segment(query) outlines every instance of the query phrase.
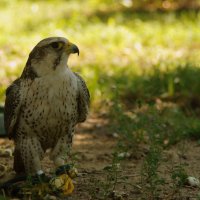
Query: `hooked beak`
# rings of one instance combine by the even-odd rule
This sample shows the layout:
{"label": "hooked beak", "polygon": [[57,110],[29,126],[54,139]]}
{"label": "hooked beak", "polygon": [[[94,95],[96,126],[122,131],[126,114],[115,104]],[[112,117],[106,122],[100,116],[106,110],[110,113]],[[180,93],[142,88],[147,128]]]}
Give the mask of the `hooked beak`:
{"label": "hooked beak", "polygon": [[70,53],[74,54],[77,53],[79,56],[79,48],[74,44],[69,42],[66,46],[66,51],[68,54],[72,54]]}

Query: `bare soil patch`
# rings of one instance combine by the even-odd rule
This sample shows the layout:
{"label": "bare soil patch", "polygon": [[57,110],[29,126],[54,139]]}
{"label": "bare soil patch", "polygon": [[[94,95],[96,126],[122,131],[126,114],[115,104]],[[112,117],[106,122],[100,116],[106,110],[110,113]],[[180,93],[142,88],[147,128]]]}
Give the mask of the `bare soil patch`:
{"label": "bare soil patch", "polygon": [[[113,154],[117,142],[117,138],[113,137],[112,133],[109,132],[107,121],[103,117],[95,116],[91,116],[87,121],[87,122],[77,127],[77,132],[74,138],[73,151],[77,165],[78,170],[80,174],[74,181],[75,189],[72,195],[67,199],[76,200],[86,200],[98,198],[101,199],[100,195],[98,195],[108,181],[108,174],[104,169],[112,164]],[[176,166],[180,166],[180,164],[184,164],[184,168],[189,176],[199,178],[200,170],[200,145],[195,141],[183,141],[163,151],[162,160],[160,160],[159,170],[159,176],[163,178],[166,181],[160,186],[155,186],[160,188],[159,194],[157,199],[198,199],[199,188],[197,188],[185,185],[181,187],[176,187],[173,182],[171,177],[175,170]],[[136,155],[138,156],[130,156],[124,159],[120,163],[120,168],[117,176],[119,178],[113,193],[108,195],[107,199],[126,199],[130,200],[137,199],[155,199],[148,186],[148,182],[144,182],[142,172],[142,168],[145,157],[148,153],[148,144],[141,144]],[[5,175],[0,178],[1,183],[15,175],[12,169],[13,160],[12,156],[9,156],[9,152],[5,153],[4,149],[13,149],[13,142],[5,138],[0,140],[0,149],[2,153],[0,155],[0,165],[4,165],[7,166],[7,171]],[[52,162],[48,158],[48,153],[43,162],[44,170],[48,172],[49,169],[53,168]]]}

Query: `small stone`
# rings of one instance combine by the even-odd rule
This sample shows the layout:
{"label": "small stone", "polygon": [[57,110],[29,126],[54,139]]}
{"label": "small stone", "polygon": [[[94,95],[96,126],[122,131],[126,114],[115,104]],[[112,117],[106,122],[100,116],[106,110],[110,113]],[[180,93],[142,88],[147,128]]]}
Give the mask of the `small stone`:
{"label": "small stone", "polygon": [[5,157],[12,157],[13,153],[13,150],[10,148],[6,148],[8,149],[0,149],[0,156]]}
{"label": "small stone", "polygon": [[199,187],[200,185],[199,179],[195,178],[196,177],[189,176],[187,179],[187,184],[193,187]]}
{"label": "small stone", "polygon": [[132,155],[128,152],[122,152],[118,154],[118,157],[121,158],[128,158]]}
{"label": "small stone", "polygon": [[5,152],[5,156],[12,157],[13,153],[13,150],[11,149],[5,149],[4,154]]}
{"label": "small stone", "polygon": [[111,135],[115,138],[119,138],[119,134],[115,132]]}

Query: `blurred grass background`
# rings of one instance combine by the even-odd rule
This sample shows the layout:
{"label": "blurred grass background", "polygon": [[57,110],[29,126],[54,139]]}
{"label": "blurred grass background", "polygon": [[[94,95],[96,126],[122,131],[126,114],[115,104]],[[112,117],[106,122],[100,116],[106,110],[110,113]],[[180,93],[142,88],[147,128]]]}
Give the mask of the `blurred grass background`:
{"label": "blurred grass background", "polygon": [[184,111],[184,115],[189,115],[194,113],[198,117],[200,105],[200,70],[199,66],[200,56],[200,0],[194,0],[189,1],[183,0],[97,0],[58,0],[60,1],[50,0],[43,1],[35,0],[0,0],[0,7],[0,101],[3,102],[5,97],[5,89],[14,79],[20,75],[31,50],[41,39],[51,36],[65,36],[80,47],[80,57],[72,56],[69,61],[69,65],[73,70],[81,73],[88,84],[92,99],[92,110],[99,108],[107,108],[116,109],[116,104],[124,109],[120,111],[123,112],[145,104],[157,106],[159,102],[171,102]]}

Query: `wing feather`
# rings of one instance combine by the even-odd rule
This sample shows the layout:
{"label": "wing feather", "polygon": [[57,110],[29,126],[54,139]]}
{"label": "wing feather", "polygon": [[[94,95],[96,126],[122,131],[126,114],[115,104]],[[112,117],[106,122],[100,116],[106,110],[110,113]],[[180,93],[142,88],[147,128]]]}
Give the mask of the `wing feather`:
{"label": "wing feather", "polygon": [[78,109],[78,118],[77,122],[83,122],[85,121],[88,114],[90,101],[90,96],[89,91],[85,82],[81,76],[79,74],[75,73],[74,74],[76,75],[78,83],[78,91],[79,91],[77,99]]}
{"label": "wing feather", "polygon": [[15,130],[19,116],[21,104],[20,89],[20,79],[16,79],[7,89],[6,92],[6,97],[4,111],[4,124],[6,132],[10,138],[14,137],[15,133]]}

